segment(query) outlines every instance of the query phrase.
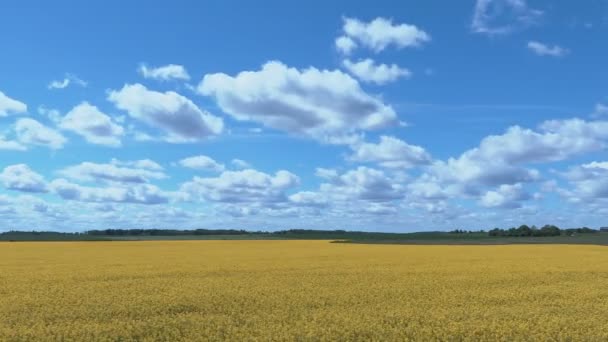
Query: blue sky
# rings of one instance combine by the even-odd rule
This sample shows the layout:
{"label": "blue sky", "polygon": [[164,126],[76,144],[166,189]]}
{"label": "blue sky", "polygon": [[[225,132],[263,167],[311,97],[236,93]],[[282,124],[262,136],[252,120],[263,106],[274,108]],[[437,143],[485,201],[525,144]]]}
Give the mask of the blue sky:
{"label": "blue sky", "polygon": [[296,3],[281,1],[151,1],[146,4],[111,1],[78,3],[10,0],[0,4],[0,214],[1,230],[16,229],[82,230],[94,228],[137,228],[148,227],[277,229],[298,228],[404,231],[464,228],[471,229],[550,223],[565,226],[607,226],[608,182],[608,77],[607,58],[608,1],[560,2],[513,0],[441,1],[313,1]]}

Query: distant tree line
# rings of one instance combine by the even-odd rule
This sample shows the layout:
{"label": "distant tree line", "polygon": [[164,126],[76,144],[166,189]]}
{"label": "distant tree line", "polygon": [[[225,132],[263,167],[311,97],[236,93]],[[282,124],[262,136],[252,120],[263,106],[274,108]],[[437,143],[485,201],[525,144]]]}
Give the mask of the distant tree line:
{"label": "distant tree line", "polygon": [[540,228],[534,226],[520,225],[522,226],[505,229],[497,228],[487,231],[481,230],[477,231],[461,229],[455,229],[451,231],[433,231],[406,233],[372,232],[340,230],[326,230],[294,229],[275,231],[249,231],[241,229],[198,229],[190,230],[168,229],[115,229],[93,230],[82,232],[25,231],[14,231],[0,232],[0,241],[38,241],[52,240],[56,241],[69,240],[111,240],[115,237],[176,236],[218,236],[241,236],[249,238],[316,239],[364,240],[387,241],[416,240],[477,239],[482,239],[490,237],[522,237],[569,236],[590,233],[599,233],[599,231],[587,227],[562,229],[554,225],[546,225]]}
{"label": "distant tree line", "polygon": [[106,229],[104,230],[89,230],[84,234],[96,236],[170,236],[193,235],[244,235],[254,233],[245,230],[225,229],[203,229],[187,230],[165,229]]}
{"label": "distant tree line", "polygon": [[488,235],[494,237],[534,237],[557,236],[563,235],[570,236],[577,234],[594,233],[598,233],[599,231],[587,227],[577,228],[561,229],[554,225],[546,225],[540,228],[535,226],[521,225],[522,226],[506,229],[494,228],[488,232]]}
{"label": "distant tree line", "polygon": [[355,231],[337,230],[323,230],[301,229],[290,229],[288,230],[281,230],[273,232],[273,234],[279,235],[298,234],[302,234],[304,235],[309,234],[313,234],[317,235],[320,234],[338,234],[361,233],[371,233],[369,232],[359,232]]}
{"label": "distant tree line", "polygon": [[454,234],[472,234],[485,233],[485,231],[483,230],[476,231],[472,230],[456,229],[451,231],[450,231],[447,233]]}

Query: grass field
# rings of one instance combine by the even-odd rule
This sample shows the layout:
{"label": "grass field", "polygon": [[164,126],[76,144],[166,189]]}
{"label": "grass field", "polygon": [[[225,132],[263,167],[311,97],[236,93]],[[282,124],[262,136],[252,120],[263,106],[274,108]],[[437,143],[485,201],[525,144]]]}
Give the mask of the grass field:
{"label": "grass field", "polygon": [[38,242],[0,243],[0,341],[62,340],[94,341],[197,340],[453,340],[549,340],[602,341],[608,340],[608,248],[603,246],[575,245],[436,246],[356,244],[334,244],[324,241],[124,241],[120,242]]}

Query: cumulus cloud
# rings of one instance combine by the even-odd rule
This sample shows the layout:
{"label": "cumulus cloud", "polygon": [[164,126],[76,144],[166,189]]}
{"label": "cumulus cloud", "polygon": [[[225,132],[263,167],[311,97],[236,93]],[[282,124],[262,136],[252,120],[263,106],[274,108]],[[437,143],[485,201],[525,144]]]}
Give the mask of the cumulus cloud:
{"label": "cumulus cloud", "polygon": [[203,177],[194,177],[193,180],[182,184],[181,191],[195,197],[201,198],[215,202],[238,203],[270,203],[283,202],[287,200],[285,191],[299,184],[299,179],[296,175],[284,170],[277,171],[274,175],[267,174],[253,169],[246,169],[238,171],[225,171],[217,177],[201,178]]}
{"label": "cumulus cloud", "polygon": [[12,203],[13,201],[11,197],[4,195],[0,194],[0,205],[7,205]]}
{"label": "cumulus cloud", "polygon": [[215,97],[222,110],[238,120],[258,122],[268,127],[296,134],[302,134],[326,140],[330,137],[338,137],[362,130],[372,130],[386,127],[397,123],[397,115],[391,107],[384,104],[381,100],[366,93],[361,89],[357,81],[339,70],[330,71],[311,68],[300,70],[288,67],[280,62],[275,61],[266,63],[260,71],[244,71],[233,77],[222,73],[205,75],[197,90],[202,94]]}
{"label": "cumulus cloud", "polygon": [[545,153],[551,161],[563,160],[571,156],[587,152],[600,150],[606,147],[606,140],[608,140],[608,121],[587,121],[576,118],[565,120],[549,120],[541,124],[540,129],[548,139],[553,139],[558,146],[544,148]]}
{"label": "cumulus cloud", "polygon": [[[608,121],[586,121],[579,119],[553,120],[542,123],[537,130],[526,129],[518,126],[511,127],[504,134],[488,136],[481,141],[478,147],[466,151],[456,158],[450,158],[445,161],[435,161],[426,168],[424,173],[407,185],[409,196],[423,200],[447,199],[464,197],[478,199],[481,205],[491,207],[512,207],[525,198],[515,196],[516,190],[525,183],[541,180],[540,172],[528,166],[533,164],[561,161],[582,154],[605,149],[608,138]],[[520,196],[529,196],[522,192]]]}
{"label": "cumulus cloud", "polygon": [[392,45],[398,48],[412,47],[416,47],[431,40],[431,36],[414,25],[404,24],[393,24],[392,19],[379,17],[369,22],[364,22],[358,19],[345,17],[343,20],[343,35],[336,39],[336,48],[343,53],[348,54],[357,46],[365,47],[377,53]]}
{"label": "cumulus cloud", "polygon": [[27,110],[27,105],[24,103],[9,97],[0,91],[0,117],[5,117],[11,114],[16,114],[25,113]]}
{"label": "cumulus cloud", "polygon": [[359,208],[356,208],[353,214],[358,215],[364,214],[375,215],[393,215],[397,213],[399,208],[391,203],[385,203],[373,202]]}
{"label": "cumulus cloud", "polygon": [[8,140],[7,141],[5,137],[0,136],[0,150],[24,151],[27,150],[27,147],[17,141],[12,140]]}
{"label": "cumulus cloud", "polygon": [[244,169],[251,168],[251,164],[243,160],[239,159],[233,159],[231,162],[231,164],[235,167],[239,169]]}
{"label": "cumulus cloud", "polygon": [[141,168],[120,167],[113,164],[103,164],[88,162],[83,162],[83,163],[73,166],[68,167],[60,171],[61,174],[69,178],[83,181],[136,183],[146,183],[153,179],[163,179],[168,177],[163,172],[157,171],[153,171]]}
{"label": "cumulus cloud", "polygon": [[120,138],[124,135],[124,129],[113,121],[110,116],[103,113],[95,106],[91,105],[86,102],[84,102],[75,107],[62,118],[59,124],[60,128],[71,131],[84,137],[90,143],[116,147],[120,146],[121,142]]}
{"label": "cumulus cloud", "polygon": [[350,170],[345,173],[340,175],[336,175],[332,172],[321,172],[330,182],[321,184],[320,189],[321,194],[337,201],[362,200],[374,202],[382,202],[403,198],[403,190],[402,186],[386,175],[383,171],[361,166],[353,170]]}
{"label": "cumulus cloud", "polygon": [[173,80],[183,80],[187,81],[191,78],[185,68],[181,65],[171,64],[154,68],[150,68],[143,64],[139,66],[138,71],[144,78],[164,81]]}
{"label": "cumulus cloud", "polygon": [[522,184],[518,183],[513,185],[504,184],[499,186],[497,190],[487,191],[480,199],[480,204],[485,207],[494,208],[503,208],[512,209],[522,207],[521,202],[530,198],[529,194],[524,190]]}
{"label": "cumulus cloud", "polygon": [[374,83],[380,85],[395,81],[400,78],[407,78],[411,77],[411,73],[408,69],[402,68],[395,64],[388,65],[386,64],[377,64],[370,58],[353,62],[347,59],[343,62],[344,67],[353,75],[363,82]]}
{"label": "cumulus cloud", "polygon": [[351,38],[346,36],[341,36],[337,38],[336,37],[335,43],[336,49],[340,52],[346,55],[348,55],[357,47],[357,43]]}
{"label": "cumulus cloud", "polygon": [[562,160],[574,155],[602,148],[604,139],[608,138],[608,132],[602,131],[608,128],[608,122],[589,122],[577,119],[561,120],[547,121],[542,124],[539,132],[517,126],[510,127],[503,135],[495,135],[484,138],[477,149],[473,153],[485,159],[494,159],[498,158],[508,163],[545,162]]}
{"label": "cumulus cloud", "polygon": [[594,109],[594,111],[591,115],[592,118],[608,117],[608,105],[600,104],[602,103],[597,103]]}
{"label": "cumulus cloud", "polygon": [[219,172],[224,171],[225,167],[224,165],[217,162],[211,158],[207,156],[201,155],[197,155],[199,156],[194,156],[186,158],[179,161],[179,164],[184,167],[193,169],[198,170],[209,170]]}
{"label": "cumulus cloud", "polygon": [[608,171],[608,163],[607,161],[601,162],[593,161],[593,162],[581,165],[581,168],[584,170],[599,170],[603,171],[604,170]]}
{"label": "cumulus cloud", "polygon": [[37,108],[38,115],[39,114],[46,117],[55,124],[58,125],[60,124],[62,117],[62,115],[59,110],[50,108],[48,108],[42,105]]}
{"label": "cumulus cloud", "polygon": [[318,218],[322,209],[324,217],[355,217],[359,218],[392,215],[397,213],[406,193],[402,177],[390,175],[383,171],[366,167],[359,167],[339,174],[338,170],[318,168],[316,174],[326,181],[319,186],[318,191],[300,191],[289,196],[289,204],[291,208],[295,208],[296,215],[311,215]]}
{"label": "cumulus cloud", "polygon": [[289,196],[289,201],[294,204],[299,206],[312,207],[320,207],[318,208],[326,207],[329,203],[328,199],[316,192],[308,191],[302,191]]}
{"label": "cumulus cloud", "polygon": [[320,168],[316,168],[315,173],[316,176],[325,179],[330,180],[334,179],[338,177],[338,171],[334,169]]}
{"label": "cumulus cloud", "polygon": [[428,179],[434,181],[445,187],[447,192],[451,195],[478,195],[480,188],[495,186],[503,184],[512,184],[520,182],[532,182],[538,180],[540,177],[539,171],[533,169],[529,169],[519,166],[507,164],[502,160],[495,161],[483,159],[477,159],[475,154],[464,154],[458,158],[450,158],[447,162],[439,161],[435,162],[431,167],[429,171],[434,176]]}
{"label": "cumulus cloud", "polygon": [[425,174],[420,177],[411,183],[407,184],[407,193],[413,198],[420,200],[431,200],[434,202],[438,200],[443,200],[448,198],[450,194],[447,188],[446,190],[443,183],[442,185],[437,178],[431,177],[427,174]]}
{"label": "cumulus cloud", "polygon": [[75,84],[82,87],[86,87],[88,84],[87,82],[79,78],[75,75],[71,74],[67,73],[69,74],[66,74],[63,80],[55,80],[49,83],[48,85],[48,89],[63,89],[67,88],[70,84]]}
{"label": "cumulus cloud", "polygon": [[604,148],[606,139],[608,139],[608,122],[600,121],[586,121],[579,119],[545,121],[539,128],[539,132],[515,126],[508,129],[505,134],[489,136],[483,139],[478,147],[465,152],[457,159],[450,159],[445,163],[435,164],[436,169],[446,171],[458,180],[463,181],[474,179],[480,180],[484,179],[491,184],[514,183],[536,178],[533,172],[516,168],[518,164],[550,162],[563,160],[576,155]]}
{"label": "cumulus cloud", "polygon": [[568,171],[564,173],[565,178],[569,181],[573,188],[571,191],[564,191],[561,193],[565,195],[575,202],[585,201],[583,202],[589,202],[600,199],[608,199],[608,162],[599,162],[596,161],[582,165],[571,167]]}
{"label": "cumulus cloud", "polygon": [[16,214],[16,211],[14,206],[15,202],[13,198],[5,195],[0,195],[0,217],[4,217],[9,216]]}
{"label": "cumulus cloud", "polygon": [[160,204],[167,203],[169,199],[168,195],[155,186],[150,184],[137,184],[127,187],[122,186],[98,187],[91,187],[78,185],[61,178],[51,181],[50,186],[51,190],[65,200],[69,200],[87,202],[95,202],[104,203],[108,202],[125,203],[150,204]]}
{"label": "cumulus cloud", "polygon": [[118,109],[127,111],[129,115],[150,125],[165,130],[169,135],[166,140],[173,142],[195,141],[222,133],[223,127],[223,119],[202,110],[189,99],[173,91],[161,92],[153,91],[140,84],[127,84],[120,90],[114,90],[109,93],[108,100],[114,103]]}
{"label": "cumulus cloud", "polygon": [[537,41],[530,41],[527,45],[528,49],[534,53],[539,56],[545,56],[560,57],[564,56],[569,53],[569,50],[564,48],[557,45],[550,46]]}
{"label": "cumulus cloud", "polygon": [[377,144],[371,143],[363,143],[351,146],[354,151],[353,155],[348,158],[351,160],[361,162],[370,162],[379,163],[381,166],[391,168],[410,168],[415,166],[429,164],[432,159],[426,150],[419,146],[409,144],[397,138],[388,136],[381,136],[380,140]]}
{"label": "cumulus cloud", "polygon": [[28,144],[46,146],[52,149],[61,149],[67,141],[67,139],[57,131],[51,128],[45,126],[36,120],[28,118],[22,118],[17,121],[15,125],[15,131],[18,141],[24,144]]}
{"label": "cumulus cloud", "polygon": [[6,189],[25,192],[30,192],[34,193],[47,192],[47,184],[44,177],[34,171],[26,164],[17,164],[5,167],[2,173],[0,173],[0,179]]}
{"label": "cumulus cloud", "polygon": [[134,140],[140,142],[145,142],[158,141],[160,140],[156,138],[147,133],[139,131],[133,131],[132,133]]}
{"label": "cumulus cloud", "polygon": [[528,26],[536,24],[542,18],[543,12],[539,10],[530,8],[525,0],[477,0],[475,6],[471,26],[472,32],[491,35],[502,34],[507,34]]}
{"label": "cumulus cloud", "polygon": [[118,166],[124,166],[131,167],[139,169],[145,169],[155,171],[161,171],[165,169],[161,165],[154,161],[149,159],[144,159],[132,161],[123,161],[116,159],[112,159],[110,164]]}

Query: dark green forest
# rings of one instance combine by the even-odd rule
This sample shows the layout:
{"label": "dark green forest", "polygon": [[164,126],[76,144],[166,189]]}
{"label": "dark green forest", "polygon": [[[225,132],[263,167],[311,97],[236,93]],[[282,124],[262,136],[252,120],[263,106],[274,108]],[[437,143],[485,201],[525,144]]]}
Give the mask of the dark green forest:
{"label": "dark green forest", "polygon": [[241,229],[201,229],[189,230],[167,229],[117,229],[91,230],[82,232],[24,231],[9,231],[0,233],[0,241],[90,241],[186,239],[198,240],[213,239],[313,239],[334,240],[358,242],[380,242],[395,243],[412,241],[445,243],[456,242],[478,242],[507,241],[516,243],[518,238],[523,242],[527,238],[539,238],[574,237],[584,235],[590,237],[607,235],[597,230],[585,227],[562,229],[554,225],[546,225],[539,228],[535,226],[523,225],[506,229],[496,228],[486,231],[482,230],[476,231],[457,229],[448,232],[442,231],[403,233],[373,232],[338,230],[291,229],[270,232],[266,231],[249,231]]}

